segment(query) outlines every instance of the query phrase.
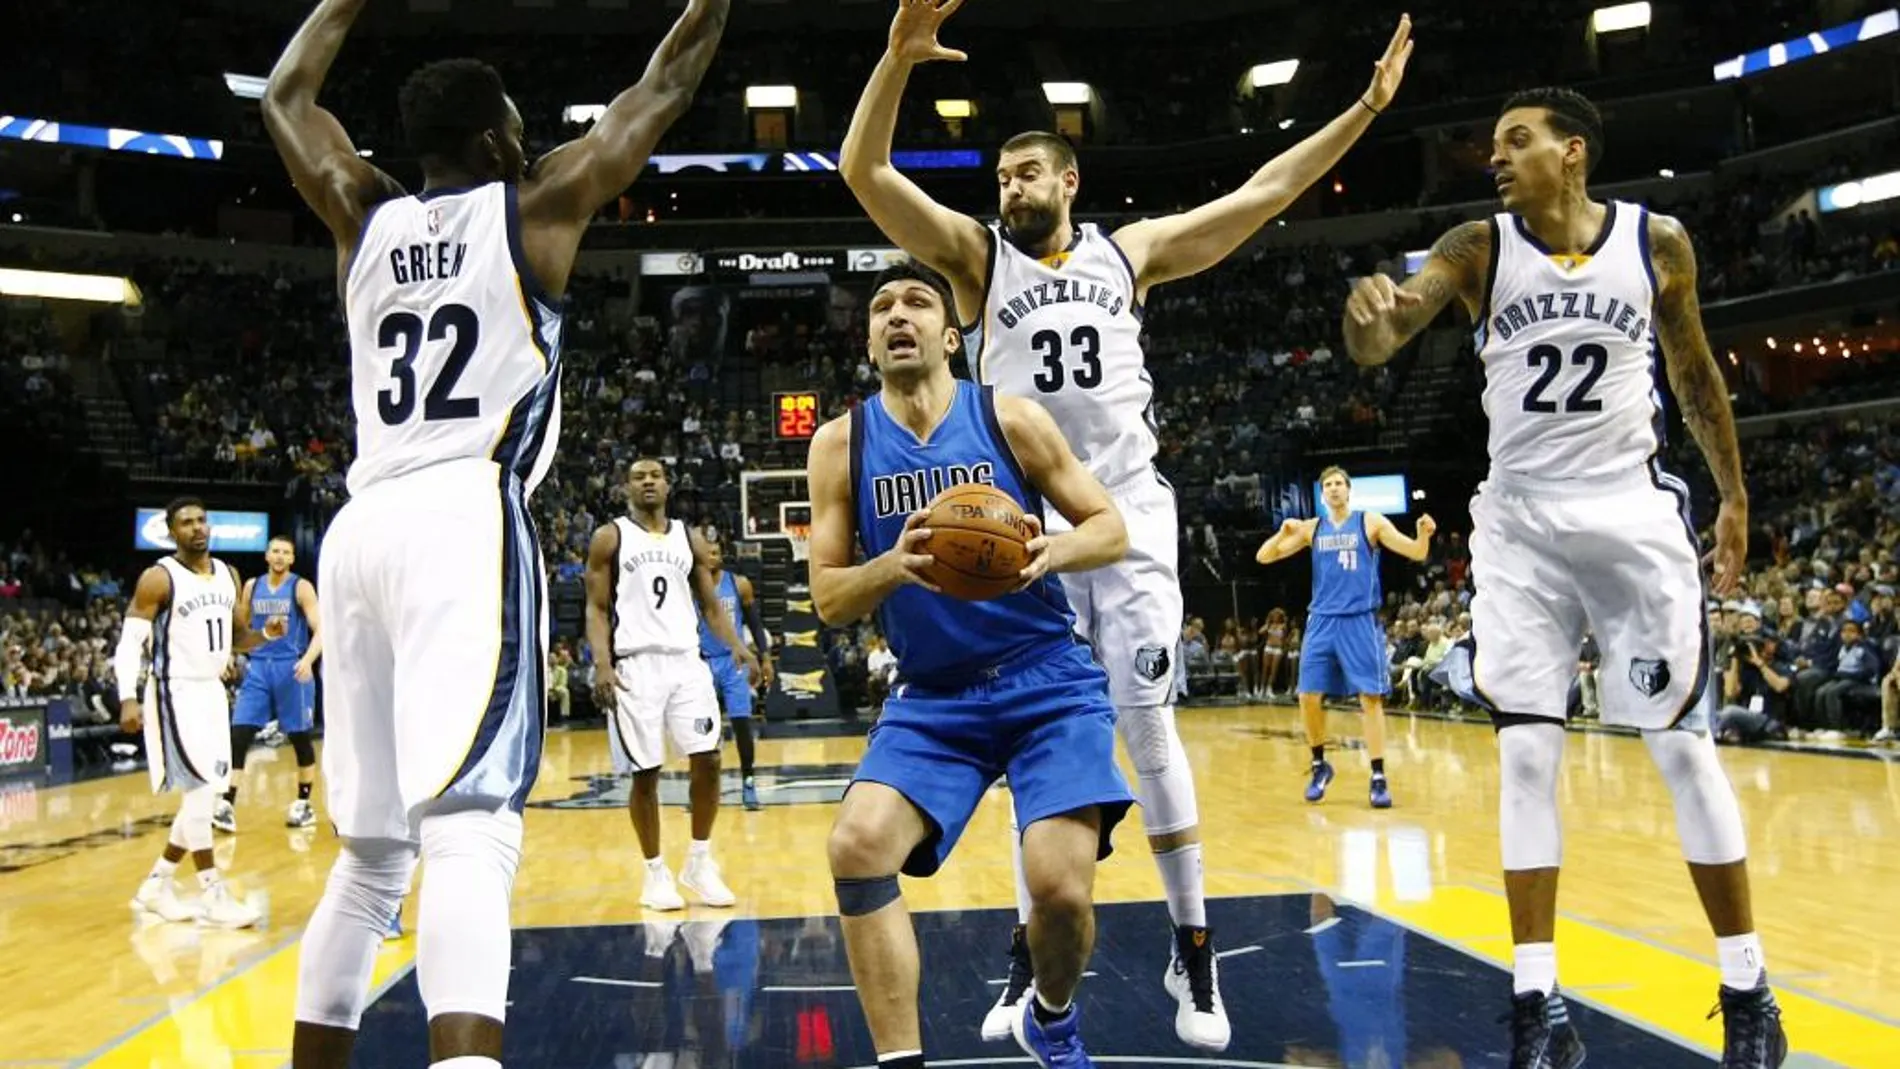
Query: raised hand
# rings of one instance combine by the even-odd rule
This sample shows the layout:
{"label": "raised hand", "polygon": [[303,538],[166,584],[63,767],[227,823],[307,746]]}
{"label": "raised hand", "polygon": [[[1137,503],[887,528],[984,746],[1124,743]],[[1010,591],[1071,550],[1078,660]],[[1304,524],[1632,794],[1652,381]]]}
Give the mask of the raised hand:
{"label": "raised hand", "polygon": [[1375,72],[1364,100],[1374,111],[1384,111],[1397,92],[1413,50],[1410,16],[1406,14],[1402,16],[1383,56],[1375,64]]}
{"label": "raised hand", "polygon": [[1435,520],[1428,514],[1420,517],[1416,525],[1416,537],[1420,539],[1430,539],[1438,528]]}
{"label": "raised hand", "polygon": [[899,7],[890,31],[888,50],[896,58],[912,63],[922,63],[936,60],[962,62],[968,58],[965,52],[943,47],[937,40],[938,31],[945,20],[962,6],[963,0],[899,0]]}
{"label": "raised hand", "polygon": [[1389,318],[1401,306],[1411,306],[1423,304],[1423,297],[1402,288],[1387,275],[1380,273],[1358,279],[1353,285],[1346,306],[1347,315],[1357,326],[1370,327]]}

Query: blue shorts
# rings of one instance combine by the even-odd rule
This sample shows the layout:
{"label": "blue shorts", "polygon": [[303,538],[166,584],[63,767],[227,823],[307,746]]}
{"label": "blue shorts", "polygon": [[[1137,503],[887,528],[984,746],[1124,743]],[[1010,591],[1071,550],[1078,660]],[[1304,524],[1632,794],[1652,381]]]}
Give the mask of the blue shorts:
{"label": "blue shorts", "polygon": [[1032,652],[977,683],[954,689],[904,684],[887,700],[853,781],[882,783],[898,791],[923,813],[931,829],[901,869],[913,878],[933,875],[950,854],[983,795],[998,778],[1007,775],[1021,826],[1094,806],[1101,809],[1100,859],[1111,853],[1111,831],[1135,801],[1116,763],[1115,711],[1109,699],[1107,675],[1083,645],[1064,638],[1060,644]]}
{"label": "blue shorts", "polygon": [[284,733],[308,732],[312,729],[315,688],[314,682],[300,682],[295,679],[295,660],[254,660],[250,661],[238,693],[233,718],[233,725],[263,728],[271,719],[276,719]]}
{"label": "blue shorts", "polygon": [[744,670],[733,656],[726,656],[705,658],[712,675],[722,710],[728,719],[747,718],[752,717],[754,696],[752,686]]}
{"label": "blue shorts", "polygon": [[1375,613],[1349,615],[1310,614],[1300,656],[1298,692],[1340,696],[1359,695],[1386,695],[1391,687],[1385,644],[1385,634]]}

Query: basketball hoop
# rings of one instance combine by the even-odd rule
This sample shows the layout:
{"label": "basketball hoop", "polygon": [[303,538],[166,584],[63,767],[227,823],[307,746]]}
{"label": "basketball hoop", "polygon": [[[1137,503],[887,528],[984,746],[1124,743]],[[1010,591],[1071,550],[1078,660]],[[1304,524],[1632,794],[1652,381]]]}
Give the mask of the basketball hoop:
{"label": "basketball hoop", "polygon": [[808,561],[809,551],[810,523],[787,523],[782,530],[790,544],[794,562],[802,563]]}

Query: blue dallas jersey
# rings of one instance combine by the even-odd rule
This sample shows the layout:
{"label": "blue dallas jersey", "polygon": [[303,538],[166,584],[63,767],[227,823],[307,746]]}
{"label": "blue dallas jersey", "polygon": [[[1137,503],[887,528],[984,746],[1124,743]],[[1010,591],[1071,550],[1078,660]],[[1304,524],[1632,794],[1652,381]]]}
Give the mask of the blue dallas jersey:
{"label": "blue dallas jersey", "polygon": [[[717,586],[717,596],[722,611],[731,622],[735,632],[744,643],[746,633],[736,581],[731,571],[722,569]],[[733,651],[716,636],[702,615],[699,625],[701,657],[708,659],[732,657]]]}
{"label": "blue dallas jersey", "polygon": [[[943,488],[960,483],[986,483],[1010,495],[1032,513],[1042,512],[1041,498],[1020,471],[999,423],[992,389],[959,380],[955,398],[941,423],[923,443],[887,413],[878,394],[866,400],[853,411],[851,448],[852,484],[859,541],[867,561],[889,550],[898,541],[908,514],[923,509]],[[1049,575],[1027,590],[980,602],[965,602],[909,585],[902,586],[881,604],[880,623],[904,679],[935,687],[959,687],[980,679],[986,671],[1074,634],[1074,617],[1056,577]]]}
{"label": "blue dallas jersey", "polygon": [[310,639],[309,624],[296,600],[296,594],[300,578],[294,573],[287,573],[283,583],[274,588],[270,586],[268,574],[257,577],[252,584],[251,609],[252,626],[260,630],[269,619],[280,616],[288,618],[288,628],[284,637],[264,643],[253,649],[248,655],[252,661],[293,661],[301,657],[308,648]]}
{"label": "blue dallas jersey", "polygon": [[1366,532],[1364,512],[1350,512],[1344,521],[1335,525],[1328,510],[1322,507],[1312,541],[1312,598],[1308,613],[1330,615],[1349,615],[1373,612],[1381,606],[1382,594],[1379,573],[1379,550],[1372,546]]}

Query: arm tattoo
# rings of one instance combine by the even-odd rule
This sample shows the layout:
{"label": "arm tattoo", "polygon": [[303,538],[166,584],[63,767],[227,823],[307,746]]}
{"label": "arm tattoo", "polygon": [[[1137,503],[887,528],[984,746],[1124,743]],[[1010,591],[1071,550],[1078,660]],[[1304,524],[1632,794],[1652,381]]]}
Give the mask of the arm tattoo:
{"label": "arm tattoo", "polygon": [[1653,264],[1659,281],[1655,323],[1665,356],[1670,383],[1684,421],[1704,455],[1724,500],[1745,500],[1746,493],[1736,432],[1727,387],[1704,333],[1697,294],[1697,265],[1690,238],[1679,222],[1667,216],[1652,216],[1649,225]]}
{"label": "arm tattoo", "polygon": [[[1423,305],[1406,309],[1403,328],[1413,332],[1429,324],[1442,308],[1454,300],[1464,301],[1475,297],[1483,289],[1483,273],[1487,269],[1491,250],[1491,227],[1489,221],[1481,220],[1461,224],[1444,233],[1431,248],[1431,256],[1452,268],[1452,272],[1426,271],[1417,276],[1414,289],[1427,299]],[[1467,312],[1476,315],[1475,300],[1467,304]]]}

